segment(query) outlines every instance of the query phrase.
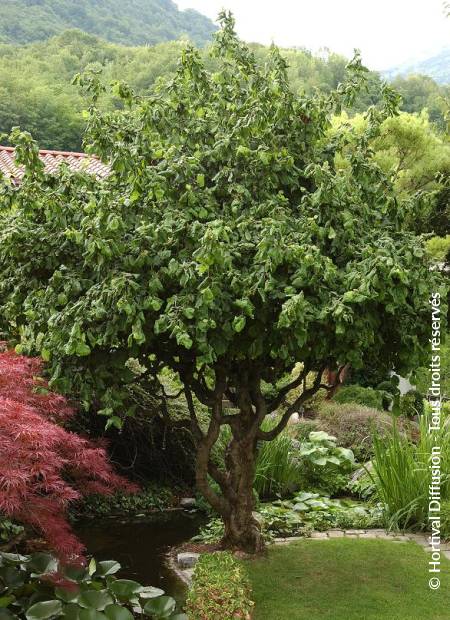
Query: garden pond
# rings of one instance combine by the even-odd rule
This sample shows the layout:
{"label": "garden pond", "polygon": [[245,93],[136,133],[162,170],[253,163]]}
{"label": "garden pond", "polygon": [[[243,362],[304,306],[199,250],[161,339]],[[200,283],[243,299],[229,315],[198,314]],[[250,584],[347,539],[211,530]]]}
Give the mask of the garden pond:
{"label": "garden pond", "polygon": [[178,511],[171,511],[137,517],[106,517],[101,520],[95,519],[84,519],[75,525],[76,534],[85,545],[89,554],[100,560],[113,559],[119,561],[122,567],[119,575],[123,578],[133,579],[143,584],[159,587],[179,601],[185,598],[185,586],[166,565],[166,555],[170,548],[185,542],[198,533],[201,525],[205,523],[205,518],[197,513],[190,513]]}

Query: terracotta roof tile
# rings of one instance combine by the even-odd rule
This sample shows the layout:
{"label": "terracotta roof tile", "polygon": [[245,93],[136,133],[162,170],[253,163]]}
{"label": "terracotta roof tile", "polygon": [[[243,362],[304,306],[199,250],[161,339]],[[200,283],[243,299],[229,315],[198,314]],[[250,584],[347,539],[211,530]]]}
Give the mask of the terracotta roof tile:
{"label": "terracotta roof tile", "polygon": [[[50,174],[56,172],[61,163],[67,163],[72,171],[85,171],[100,178],[108,176],[110,170],[108,166],[101,162],[97,157],[81,153],[57,151],[45,150],[40,150],[39,155],[45,166],[45,172]],[[18,181],[23,177],[24,172],[22,166],[16,166],[15,159],[14,147],[0,146],[0,172],[4,175]]]}

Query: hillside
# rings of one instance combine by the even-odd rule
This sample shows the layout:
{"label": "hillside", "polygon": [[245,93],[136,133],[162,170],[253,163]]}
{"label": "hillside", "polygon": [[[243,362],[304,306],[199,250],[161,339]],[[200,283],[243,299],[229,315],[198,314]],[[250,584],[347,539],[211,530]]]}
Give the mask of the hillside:
{"label": "hillside", "polygon": [[176,39],[185,34],[197,45],[204,45],[210,38],[215,29],[213,22],[206,17],[193,10],[180,11],[173,0],[75,0],[1,0],[0,23],[0,43],[21,44],[44,40],[67,29],[76,28],[101,37],[112,42],[128,45],[156,44],[162,42]]}
{"label": "hillside", "polygon": [[444,84],[450,84],[450,48],[446,48],[439,53],[429,58],[415,63],[406,63],[383,72],[386,77],[390,79],[398,75],[403,76],[415,74],[425,75],[434,79],[437,83]]}

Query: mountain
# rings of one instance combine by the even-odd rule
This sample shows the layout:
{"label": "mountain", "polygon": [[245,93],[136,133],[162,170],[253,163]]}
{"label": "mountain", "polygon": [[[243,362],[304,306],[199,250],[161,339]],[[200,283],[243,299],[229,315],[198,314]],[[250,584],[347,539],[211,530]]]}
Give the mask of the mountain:
{"label": "mountain", "polygon": [[437,82],[441,84],[450,84],[450,48],[446,48],[437,54],[429,58],[415,62],[407,63],[398,66],[383,72],[383,75],[389,79],[391,79],[399,75],[404,76],[412,74],[417,74],[426,75],[432,78]]}
{"label": "mountain", "polygon": [[165,41],[177,39],[186,34],[194,44],[202,46],[209,40],[216,27],[210,19],[191,9],[180,11],[172,0],[0,0],[0,43],[21,44],[45,40],[68,29],[77,28],[112,42],[128,45],[156,44]]}

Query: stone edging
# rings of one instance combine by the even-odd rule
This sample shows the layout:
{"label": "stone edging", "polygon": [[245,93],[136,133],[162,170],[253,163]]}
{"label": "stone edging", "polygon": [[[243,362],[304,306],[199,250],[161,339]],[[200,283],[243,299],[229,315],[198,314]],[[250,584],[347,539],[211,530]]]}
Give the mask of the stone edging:
{"label": "stone edging", "polygon": [[[311,532],[310,536],[300,536],[284,538],[275,538],[273,543],[277,545],[284,545],[299,541],[327,540],[339,538],[364,539],[377,539],[386,540],[397,543],[414,542],[421,546],[424,550],[429,552],[433,551],[427,534],[419,533],[408,533],[404,534],[389,532],[383,529],[332,529],[325,531],[315,531]],[[167,554],[167,562],[169,567],[178,577],[182,581],[189,587],[191,583],[194,570],[193,567],[200,554],[196,553],[189,553],[179,554],[175,557],[173,553]],[[450,542],[441,543],[440,549],[443,555],[450,560]],[[180,559],[180,555],[186,557]]]}
{"label": "stone edging", "polygon": [[[383,529],[331,529],[323,532],[317,531],[313,531],[309,537],[302,536],[300,537],[278,538],[274,540],[275,544],[288,544],[295,541],[304,540],[325,540],[337,538],[378,539],[389,540],[393,542],[415,542],[426,551],[433,552],[428,535],[423,533],[410,533],[402,534],[393,532],[389,532]],[[440,550],[445,557],[450,560],[450,542],[443,542],[440,546]]]}

